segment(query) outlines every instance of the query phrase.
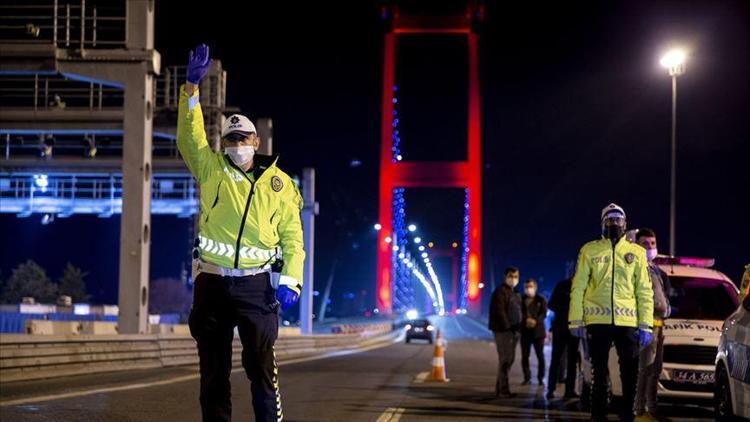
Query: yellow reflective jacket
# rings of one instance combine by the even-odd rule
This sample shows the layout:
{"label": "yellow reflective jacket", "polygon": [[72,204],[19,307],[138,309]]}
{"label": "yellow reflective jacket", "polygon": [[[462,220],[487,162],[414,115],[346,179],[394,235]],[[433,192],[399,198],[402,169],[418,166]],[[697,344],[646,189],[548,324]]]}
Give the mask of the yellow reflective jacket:
{"label": "yellow reflective jacket", "polygon": [[613,324],[618,326],[635,327],[650,331],[653,324],[653,291],[647,268],[648,264],[645,251],[642,247],[627,240],[623,236],[614,246],[609,239],[601,239],[587,243],[580,250],[572,283],[569,316],[569,327],[574,328],[594,324]]}
{"label": "yellow reflective jacket", "polygon": [[293,180],[276,166],[276,158],[256,154],[252,173],[246,173],[221,153],[214,152],[208,144],[197,90],[190,97],[181,86],[180,91],[177,131],[177,146],[190,171],[200,185],[199,251],[201,260],[227,268],[248,269],[272,263],[277,258],[283,259],[284,263],[279,283],[288,286],[299,294],[303,281],[302,275],[305,256],[300,215],[303,203],[299,190]]}

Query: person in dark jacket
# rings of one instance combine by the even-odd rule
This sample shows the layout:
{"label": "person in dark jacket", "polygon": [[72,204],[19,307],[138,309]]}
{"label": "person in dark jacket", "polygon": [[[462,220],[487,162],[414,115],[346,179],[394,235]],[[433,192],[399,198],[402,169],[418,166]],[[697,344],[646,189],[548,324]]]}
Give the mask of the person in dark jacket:
{"label": "person in dark jacket", "polygon": [[668,294],[670,286],[668,276],[652,261],[658,253],[656,236],[653,230],[644,227],[636,232],[636,242],[646,250],[648,265],[648,271],[653,290],[654,299],[653,340],[639,351],[639,367],[634,408],[637,420],[656,420],[658,415],[657,391],[659,378],[662,372],[664,341],[663,327],[665,319],[669,317],[671,310]]}
{"label": "person in dark jacket", "polygon": [[551,324],[552,340],[552,349],[550,366],[548,376],[547,399],[553,399],[560,374],[561,362],[566,361],[566,369],[564,399],[579,398],[575,391],[575,385],[578,361],[580,356],[579,351],[579,338],[571,335],[568,326],[568,318],[572,280],[568,278],[557,283],[550,299],[548,307],[554,312],[554,318]]}
{"label": "person in dark jacket", "polygon": [[495,389],[496,397],[510,398],[516,395],[509,390],[509,371],[515,358],[515,352],[520,336],[519,332],[522,316],[520,296],[514,290],[519,281],[520,275],[518,268],[510,267],[505,270],[505,282],[493,291],[490,305],[489,328],[493,332],[498,355],[498,374]]}
{"label": "person in dark jacket", "polygon": [[531,374],[529,363],[529,357],[532,345],[536,354],[538,365],[537,378],[539,385],[544,385],[545,361],[543,349],[546,335],[545,319],[547,311],[547,303],[543,296],[537,294],[537,284],[535,280],[530,278],[525,282],[524,289],[524,296],[522,300],[522,308],[523,322],[521,332],[522,365],[524,376],[524,385],[530,384]]}

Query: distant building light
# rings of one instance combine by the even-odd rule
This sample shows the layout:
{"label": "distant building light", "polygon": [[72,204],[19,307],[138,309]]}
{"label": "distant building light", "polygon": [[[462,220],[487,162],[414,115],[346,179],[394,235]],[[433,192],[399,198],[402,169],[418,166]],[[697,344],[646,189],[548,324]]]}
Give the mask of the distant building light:
{"label": "distant building light", "polygon": [[429,242],[428,245],[429,248],[433,248],[434,247],[434,243],[433,242]]}
{"label": "distant building light", "polygon": [[415,309],[411,309],[406,312],[406,317],[411,320],[416,319],[418,316],[418,311]]}
{"label": "distant building light", "polygon": [[378,223],[377,222],[374,226],[374,228],[376,231],[380,231],[382,229],[382,225]]}
{"label": "distant building light", "polygon": [[457,242],[453,242],[452,244],[452,248],[456,248],[458,247],[458,243]]}
{"label": "distant building light", "polygon": [[392,241],[391,237],[387,237],[383,240],[387,243],[390,244]]}
{"label": "distant building light", "polygon": [[415,239],[414,237],[414,241],[416,244],[420,244],[422,240],[420,237],[416,237]]}
{"label": "distant building light", "polygon": [[417,230],[417,226],[415,224],[411,224],[408,226],[408,230],[411,232],[415,232]]}

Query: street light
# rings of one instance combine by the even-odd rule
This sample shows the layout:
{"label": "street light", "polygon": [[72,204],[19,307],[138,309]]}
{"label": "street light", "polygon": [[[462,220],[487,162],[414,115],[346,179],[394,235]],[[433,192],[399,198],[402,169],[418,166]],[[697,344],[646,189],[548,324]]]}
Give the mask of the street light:
{"label": "street light", "polygon": [[671,256],[675,256],[676,209],[676,107],[677,85],[677,77],[684,74],[687,55],[685,51],[681,49],[672,49],[665,54],[660,61],[660,64],[667,69],[669,74],[672,78],[672,115],[671,138],[671,171],[670,194],[670,217],[669,250]]}

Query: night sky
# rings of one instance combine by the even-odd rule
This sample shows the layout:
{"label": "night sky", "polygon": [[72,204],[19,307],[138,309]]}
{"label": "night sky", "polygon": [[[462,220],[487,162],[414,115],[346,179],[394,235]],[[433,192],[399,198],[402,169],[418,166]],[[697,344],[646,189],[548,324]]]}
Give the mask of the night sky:
{"label": "night sky", "polygon": [[[706,1],[559,2],[521,6],[489,1],[480,43],[482,110],[485,280],[489,280],[491,265],[500,271],[509,264],[520,267],[522,276],[543,279],[541,291],[550,291],[582,244],[599,236],[599,211],[611,201],[625,207],[630,228],[647,226],[656,230],[662,252],[668,252],[670,104],[671,80],[657,61],[669,46],[685,46],[690,53],[686,74],[678,79],[678,193],[677,254],[716,257],[716,267],[737,282],[750,258],[748,211],[750,191],[750,2]],[[298,175],[303,167],[315,167],[318,173],[318,197],[321,212],[317,222],[316,287],[322,289],[335,256],[339,257],[333,292],[340,294],[374,289],[375,243],[382,60],[382,26],[377,2],[255,2],[240,9],[237,2],[157,2],[156,45],[164,65],[185,64],[189,48],[205,41],[228,74],[228,102],[252,118],[273,117],[275,152],[281,154],[280,168]],[[419,40],[401,45],[398,74],[404,160],[452,160],[465,158],[466,128],[465,48],[454,40]],[[7,277],[13,267],[29,257],[39,261],[56,279],[68,259],[91,273],[88,284],[97,301],[116,303],[119,218],[73,217],[42,227],[37,216],[22,220],[4,214],[0,218],[4,252],[0,256],[0,277]],[[419,225],[423,237],[444,246],[460,239],[461,191],[407,190],[407,218]],[[153,217],[152,278],[177,277],[188,253],[188,221],[174,217]]]}

